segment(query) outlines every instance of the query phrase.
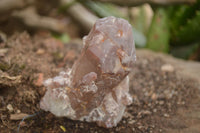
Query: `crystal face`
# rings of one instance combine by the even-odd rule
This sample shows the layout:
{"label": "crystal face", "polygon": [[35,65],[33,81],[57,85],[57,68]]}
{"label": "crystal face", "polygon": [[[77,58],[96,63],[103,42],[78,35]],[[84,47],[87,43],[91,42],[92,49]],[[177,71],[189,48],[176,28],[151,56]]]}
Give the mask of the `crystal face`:
{"label": "crystal face", "polygon": [[83,38],[83,42],[84,46],[80,57],[74,64],[72,68],[67,70],[64,72],[60,72],[59,76],[47,80],[43,83],[47,88],[46,92],[40,103],[41,109],[52,112],[54,115],[58,116],[67,117],[74,120],[78,120],[92,122],[96,122],[100,126],[110,128],[117,125],[117,124],[122,118],[126,106],[132,104],[132,98],[129,93],[129,79],[128,75],[131,70],[136,59],[135,51],[135,47],[133,37],[132,28],[130,24],[125,20],[120,18],[109,17],[97,20],[97,21],[90,32],[87,36]]}

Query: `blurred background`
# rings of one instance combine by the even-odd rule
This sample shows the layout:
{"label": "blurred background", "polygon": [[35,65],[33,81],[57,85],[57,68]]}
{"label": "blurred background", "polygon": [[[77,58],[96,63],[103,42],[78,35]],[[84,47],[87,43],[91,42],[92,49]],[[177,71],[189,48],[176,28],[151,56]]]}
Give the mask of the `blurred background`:
{"label": "blurred background", "polygon": [[50,35],[66,44],[67,43],[76,40],[80,40],[83,36],[88,34],[89,31],[97,19],[108,16],[114,16],[123,18],[127,20],[132,24],[135,42],[137,48],[145,48],[153,50],[153,51],[167,53],[182,59],[200,61],[200,0],[0,0],[0,43],[14,34],[26,31],[32,35],[39,34],[37,35],[52,34]]}

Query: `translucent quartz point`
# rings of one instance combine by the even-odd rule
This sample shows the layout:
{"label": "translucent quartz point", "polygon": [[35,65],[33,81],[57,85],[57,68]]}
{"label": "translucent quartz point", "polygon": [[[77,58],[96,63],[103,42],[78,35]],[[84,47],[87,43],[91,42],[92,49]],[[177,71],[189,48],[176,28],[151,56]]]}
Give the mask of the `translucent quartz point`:
{"label": "translucent quartz point", "polygon": [[60,72],[59,76],[47,80],[43,83],[47,88],[45,95],[40,102],[40,106],[43,110],[52,112],[54,115],[67,117],[74,120],[78,120],[92,122],[97,122],[98,125],[103,127],[110,128],[117,125],[117,124],[122,118],[126,105],[132,104],[132,99],[129,93],[129,79],[128,75],[131,70],[136,59],[135,51],[135,47],[133,37],[132,28],[130,24],[125,20],[120,18],[108,17],[97,20],[97,21],[90,32],[89,35],[83,38],[83,42],[84,46],[82,50],[81,55],[78,60],[74,64],[72,68],[73,69],[69,69],[64,72]]}

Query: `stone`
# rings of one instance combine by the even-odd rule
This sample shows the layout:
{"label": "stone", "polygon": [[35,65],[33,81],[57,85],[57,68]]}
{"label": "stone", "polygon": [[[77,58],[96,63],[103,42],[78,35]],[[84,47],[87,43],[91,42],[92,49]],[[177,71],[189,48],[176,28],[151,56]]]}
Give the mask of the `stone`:
{"label": "stone", "polygon": [[161,66],[161,70],[167,72],[173,72],[174,71],[174,67],[170,64],[165,64]]}
{"label": "stone", "polygon": [[129,93],[129,79],[128,75],[132,68],[136,59],[135,48],[133,37],[132,28],[130,24],[126,20],[119,18],[111,17],[108,17],[97,20],[97,21],[90,32],[87,36],[83,38],[83,44],[84,46],[82,50],[81,55],[71,68],[73,69],[68,69],[64,72],[60,72],[59,76],[54,77],[47,80],[44,83],[47,89],[45,94],[40,103],[41,110],[49,111],[57,116],[71,118],[69,119],[78,120],[92,122],[96,122],[100,126],[104,127],[109,128],[116,126],[118,122],[122,119],[126,106],[132,104],[132,98]]}
{"label": "stone", "polygon": [[12,105],[10,103],[9,105],[8,103],[7,108],[9,111],[9,112],[13,112],[14,110]]}

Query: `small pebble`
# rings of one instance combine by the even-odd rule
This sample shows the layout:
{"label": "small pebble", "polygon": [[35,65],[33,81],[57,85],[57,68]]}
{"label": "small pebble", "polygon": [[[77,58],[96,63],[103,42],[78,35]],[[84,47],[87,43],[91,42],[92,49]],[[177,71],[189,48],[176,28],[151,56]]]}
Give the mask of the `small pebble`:
{"label": "small pebble", "polygon": [[43,49],[38,49],[36,52],[36,54],[41,55],[45,53],[45,50]]}
{"label": "small pebble", "polygon": [[44,74],[42,73],[38,73],[37,75],[37,79],[34,84],[36,85],[34,86],[42,86],[43,84],[44,78]]}
{"label": "small pebble", "polygon": [[152,128],[155,128],[155,125],[151,125]]}
{"label": "small pebble", "polygon": [[21,112],[18,108],[16,112],[17,113],[21,113]]}
{"label": "small pebble", "polygon": [[169,114],[163,114],[165,115],[163,116],[168,118],[169,116]]}
{"label": "small pebble", "polygon": [[165,64],[161,66],[161,70],[165,72],[173,72],[174,71],[174,67],[170,64]]}
{"label": "small pebble", "polygon": [[14,109],[13,108],[11,104],[9,104],[8,103],[7,108],[9,111],[9,112],[13,112]]}
{"label": "small pebble", "polygon": [[142,126],[137,127],[140,129],[141,129],[144,127]]}
{"label": "small pebble", "polygon": [[159,101],[159,104],[162,105],[164,104],[164,101]]}
{"label": "small pebble", "polygon": [[136,122],[135,120],[131,120],[127,122],[130,124],[132,124]]}
{"label": "small pebble", "polygon": [[158,96],[156,95],[158,94],[153,93],[151,97],[152,100],[156,100]]}
{"label": "small pebble", "polygon": [[151,111],[145,110],[140,112],[144,115],[150,115],[152,113],[150,112]]}

